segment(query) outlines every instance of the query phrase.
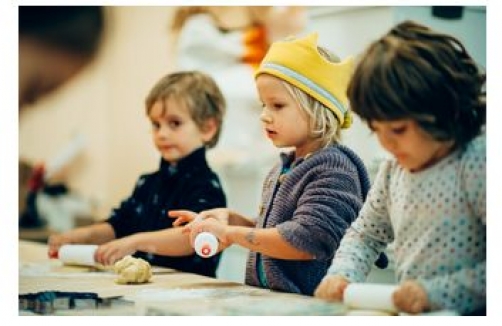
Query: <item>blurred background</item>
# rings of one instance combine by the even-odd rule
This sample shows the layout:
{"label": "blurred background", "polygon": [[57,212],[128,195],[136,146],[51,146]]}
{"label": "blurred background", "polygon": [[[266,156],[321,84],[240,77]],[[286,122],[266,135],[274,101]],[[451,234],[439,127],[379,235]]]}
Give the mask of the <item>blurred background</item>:
{"label": "blurred background", "polygon": [[[259,121],[260,105],[254,87],[252,73],[270,41],[292,34],[318,31],[320,43],[343,58],[360,54],[370,42],[384,34],[399,21],[411,19],[458,37],[480,66],[486,67],[486,7],[374,6],[342,7],[190,7],[106,7],[107,26],[102,45],[95,60],[78,75],[56,91],[20,111],[19,124],[19,209],[21,214],[26,208],[27,185],[37,164],[61,164],[48,182],[68,188],[63,196],[48,195],[39,201],[39,207],[46,222],[45,231],[62,231],[109,217],[110,210],[130,194],[139,175],[158,169],[159,156],[151,141],[150,124],[145,114],[144,99],[153,84],[165,74],[181,69],[200,69],[209,73],[216,79],[228,101],[223,135],[218,146],[208,152],[210,164],[221,178],[227,194],[229,207],[250,216],[256,215],[263,177],[277,158],[278,150],[272,147],[262,134]],[[373,177],[381,159],[386,155],[368,129],[356,116],[354,125],[343,135],[343,141],[361,156]],[[235,246],[226,251],[218,273],[221,278],[243,282],[246,251]],[[214,30],[204,25],[208,20],[193,21],[189,18],[209,13]],[[46,235],[34,235],[29,232],[20,232],[21,237],[34,237],[42,241]],[[385,280],[390,274],[374,276]]]}

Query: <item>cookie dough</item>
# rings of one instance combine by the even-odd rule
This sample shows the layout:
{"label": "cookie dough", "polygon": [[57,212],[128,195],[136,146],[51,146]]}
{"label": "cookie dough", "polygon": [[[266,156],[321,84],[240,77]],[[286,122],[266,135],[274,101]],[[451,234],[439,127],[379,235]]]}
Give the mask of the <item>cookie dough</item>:
{"label": "cookie dough", "polygon": [[140,258],[135,258],[129,255],[124,257],[118,261],[114,265],[114,271],[118,274],[118,278],[114,281],[119,284],[134,284],[150,282],[149,281],[152,275],[151,267],[148,262]]}

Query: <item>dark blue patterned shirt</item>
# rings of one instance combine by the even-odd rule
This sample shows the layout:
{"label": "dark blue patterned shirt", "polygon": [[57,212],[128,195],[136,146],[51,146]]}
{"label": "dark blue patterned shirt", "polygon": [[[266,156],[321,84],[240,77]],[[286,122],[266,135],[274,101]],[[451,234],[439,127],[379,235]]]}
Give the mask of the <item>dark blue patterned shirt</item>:
{"label": "dark blue patterned shirt", "polygon": [[[196,212],[219,207],[226,207],[226,198],[218,177],[210,168],[207,163],[205,153],[205,148],[199,148],[181,160],[174,167],[162,159],[159,170],[153,173],[142,175],[138,180],[131,196],[122,202],[118,208],[114,209],[110,217],[107,221],[113,228],[118,239],[139,232],[155,231],[172,227],[173,219],[167,216],[168,210],[184,209]],[[142,252],[138,252],[134,255],[148,261],[153,265],[162,266],[177,269],[182,271],[214,277],[221,254],[208,258],[201,258],[195,254],[183,257],[172,257],[155,255]]]}

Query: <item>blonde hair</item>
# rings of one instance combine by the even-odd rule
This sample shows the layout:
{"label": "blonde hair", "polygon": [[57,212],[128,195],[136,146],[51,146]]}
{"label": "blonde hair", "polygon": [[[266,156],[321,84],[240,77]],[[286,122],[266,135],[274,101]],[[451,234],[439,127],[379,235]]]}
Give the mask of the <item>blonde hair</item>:
{"label": "blonde hair", "polygon": [[[311,133],[311,136],[315,139],[319,139],[323,148],[333,144],[337,144],[341,142],[340,122],[333,112],[327,107],[316,99],[297,87],[285,81],[282,81],[288,91],[297,102],[302,110],[308,115]],[[332,62],[337,63],[341,61],[339,57],[325,48],[318,46],[318,51],[323,57]]]}
{"label": "blonde hair", "polygon": [[145,99],[146,113],[149,114],[154,104],[158,101],[164,102],[169,98],[173,98],[183,103],[188,110],[190,115],[200,130],[203,130],[207,121],[213,118],[217,126],[217,131],[212,139],[208,141],[205,145],[210,148],[214,147],[218,143],[226,107],[226,101],[221,91],[212,77],[204,73],[197,71],[183,71],[166,75],[157,82],[151,90]]}

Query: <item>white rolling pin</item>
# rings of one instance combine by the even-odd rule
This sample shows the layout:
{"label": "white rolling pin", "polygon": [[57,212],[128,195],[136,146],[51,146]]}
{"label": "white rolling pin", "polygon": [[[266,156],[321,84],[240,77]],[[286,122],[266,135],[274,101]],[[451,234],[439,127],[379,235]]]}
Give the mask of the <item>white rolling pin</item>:
{"label": "white rolling pin", "polygon": [[68,244],[60,246],[58,253],[58,259],[65,264],[72,265],[94,266],[99,265],[95,262],[94,255],[99,245],[74,244]]}
{"label": "white rolling pin", "polygon": [[196,236],[194,243],[194,248],[196,252],[200,257],[207,258],[211,257],[217,254],[219,241],[216,236],[211,233],[207,232],[202,232]]}
{"label": "white rolling pin", "polygon": [[[209,232],[200,232],[196,237],[194,241],[194,248],[196,253],[201,257],[205,258],[209,258],[217,254],[218,250],[219,242],[216,236]],[[197,215],[195,219],[192,222],[194,225],[203,220],[202,215]]]}
{"label": "white rolling pin", "polygon": [[397,309],[393,303],[392,296],[393,292],[397,289],[397,285],[364,283],[350,283],[344,291],[344,298],[343,300],[345,304],[352,308],[384,311],[392,313],[397,313]]}

